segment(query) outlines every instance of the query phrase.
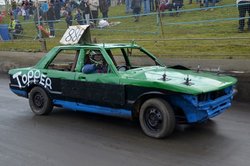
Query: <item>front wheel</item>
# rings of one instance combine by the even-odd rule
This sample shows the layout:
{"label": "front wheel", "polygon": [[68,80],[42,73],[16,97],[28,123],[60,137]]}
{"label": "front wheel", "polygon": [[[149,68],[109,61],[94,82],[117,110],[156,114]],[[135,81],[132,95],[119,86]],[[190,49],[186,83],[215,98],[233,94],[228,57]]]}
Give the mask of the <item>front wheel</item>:
{"label": "front wheel", "polygon": [[30,91],[29,98],[29,102],[31,110],[37,115],[46,115],[50,113],[52,111],[53,107],[52,102],[48,95],[47,94],[41,87],[35,87]]}
{"label": "front wheel", "polygon": [[173,131],[175,127],[175,118],[173,110],[171,106],[164,100],[160,98],[155,98],[147,100],[143,103],[140,109],[140,112],[139,119],[141,127],[145,134],[151,137],[156,138],[163,138],[170,135]]}

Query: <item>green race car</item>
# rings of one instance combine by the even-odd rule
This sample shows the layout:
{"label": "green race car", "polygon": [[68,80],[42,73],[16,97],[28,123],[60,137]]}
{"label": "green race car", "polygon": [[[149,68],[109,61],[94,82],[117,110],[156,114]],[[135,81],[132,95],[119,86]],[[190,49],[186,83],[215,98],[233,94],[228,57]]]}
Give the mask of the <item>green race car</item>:
{"label": "green race car", "polygon": [[146,135],[156,138],[162,138],[170,135],[174,130],[176,123],[182,122],[191,123],[203,122],[223,112],[230,107],[234,92],[234,86],[237,81],[235,78],[217,73],[213,73],[197,70],[191,70],[182,66],[167,67],[162,63],[152,54],[142,47],[132,42],[127,44],[77,44],[65,46],[58,46],[49,51],[35,66],[26,68],[13,69],[9,71],[10,79],[10,89],[17,95],[28,98],[31,109],[36,115],[45,115],[51,112],[54,106],[70,109],[129,118],[138,118],[142,129]]}

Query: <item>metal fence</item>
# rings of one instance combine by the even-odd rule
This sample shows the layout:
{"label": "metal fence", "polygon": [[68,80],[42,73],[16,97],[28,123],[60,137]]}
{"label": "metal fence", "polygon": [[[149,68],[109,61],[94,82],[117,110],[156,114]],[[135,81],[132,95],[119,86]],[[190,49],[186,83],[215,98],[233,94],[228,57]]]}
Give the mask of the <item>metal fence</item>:
{"label": "metal fence", "polygon": [[[239,18],[239,12],[236,4],[224,4],[223,1],[213,7],[201,7],[197,4],[192,6],[185,2],[183,7],[177,10],[169,11],[167,8],[165,11],[157,12],[151,12],[147,14],[143,14],[143,10],[139,16],[139,22],[134,22],[134,19],[137,15],[130,14],[124,15],[124,11],[120,11],[122,16],[111,16],[107,19],[109,24],[108,26],[97,25],[92,27],[91,30],[92,35],[100,42],[121,42],[135,40],[141,44],[145,45],[150,48],[154,47],[159,49],[168,48],[168,50],[161,51],[161,55],[170,55],[174,56],[184,54],[188,57],[195,54],[198,55],[208,55],[212,54],[219,55],[224,55],[230,58],[233,56],[246,57],[249,55],[250,33],[238,33],[239,20],[245,20],[245,28],[247,27],[247,19],[250,18],[248,14],[245,17]],[[37,32],[34,21],[31,19],[24,22],[20,15],[19,18],[20,22],[24,30],[22,34],[17,34],[15,39],[5,42],[4,43],[20,43],[15,49],[17,50],[30,44],[30,49],[38,49],[41,45],[44,47],[49,46],[49,48],[57,44],[60,39],[67,28],[65,18],[55,21],[54,24],[56,34],[56,38],[45,38],[46,43],[42,42],[37,42]],[[125,6],[114,6],[110,8],[110,11],[116,8],[124,10]],[[2,50],[8,49],[1,41],[0,45]],[[44,29],[48,31],[49,29],[47,22],[44,22]],[[78,24],[74,19],[72,24]],[[250,29],[246,29],[243,31],[245,32],[250,31]],[[98,22],[104,19],[100,18],[96,21]]]}

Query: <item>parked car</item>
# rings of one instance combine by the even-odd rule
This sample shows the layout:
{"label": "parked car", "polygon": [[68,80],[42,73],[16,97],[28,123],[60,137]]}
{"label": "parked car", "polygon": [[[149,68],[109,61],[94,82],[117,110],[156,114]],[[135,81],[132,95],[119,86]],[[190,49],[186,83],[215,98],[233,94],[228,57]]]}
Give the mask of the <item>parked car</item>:
{"label": "parked car", "polygon": [[141,127],[145,134],[151,137],[157,138],[161,138],[171,135],[177,123],[182,122],[189,123],[198,123],[203,122],[220,114],[230,107],[234,92],[234,87],[237,81],[235,78],[226,75],[198,70],[192,70],[179,65],[170,67],[165,66],[162,62],[151,53],[144,48],[134,43],[128,43],[126,44],[87,44],[81,45],[77,44],[65,46],[58,46],[49,51],[35,66],[24,68],[13,69],[9,71],[10,79],[10,88],[15,94],[29,99],[29,104],[32,111],[37,115],[48,115],[53,109],[53,107],[63,107],[63,108],[134,119],[139,119]]}

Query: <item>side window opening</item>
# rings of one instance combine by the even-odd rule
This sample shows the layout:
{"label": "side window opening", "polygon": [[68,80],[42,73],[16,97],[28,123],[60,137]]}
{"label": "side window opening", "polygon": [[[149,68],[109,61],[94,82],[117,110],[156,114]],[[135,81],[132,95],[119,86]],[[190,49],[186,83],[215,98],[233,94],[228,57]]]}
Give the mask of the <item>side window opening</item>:
{"label": "side window opening", "polygon": [[102,54],[100,50],[96,49],[92,49],[88,50],[85,50],[84,63],[83,62],[82,72],[86,74],[101,73],[110,73],[108,63],[106,61],[103,54]]}
{"label": "side window opening", "polygon": [[62,51],[58,52],[54,59],[49,63],[47,68],[52,70],[69,71],[75,71],[76,64],[79,56],[80,50],[60,50]]}
{"label": "side window opening", "polygon": [[125,66],[129,65],[125,58],[123,57],[125,57],[124,54],[125,53],[124,50],[120,49],[112,49],[112,55],[115,62],[116,63],[114,63],[116,67],[121,66]]}

